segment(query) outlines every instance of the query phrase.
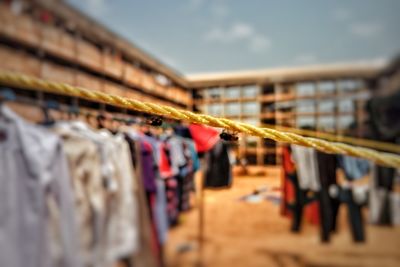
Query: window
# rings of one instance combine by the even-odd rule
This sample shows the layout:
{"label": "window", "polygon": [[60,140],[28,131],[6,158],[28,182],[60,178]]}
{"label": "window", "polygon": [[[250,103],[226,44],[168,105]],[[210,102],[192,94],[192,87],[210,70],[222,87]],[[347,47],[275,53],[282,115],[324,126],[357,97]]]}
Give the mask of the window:
{"label": "window", "polygon": [[210,115],[219,116],[223,115],[222,114],[222,104],[212,104],[208,105],[208,111]]}
{"label": "window", "polygon": [[284,102],[276,102],[275,105],[276,109],[284,110],[289,109],[294,107],[296,103],[291,101],[286,101]]}
{"label": "window", "polygon": [[352,100],[350,99],[344,99],[339,102],[339,111],[342,112],[353,112],[354,110],[354,104]]}
{"label": "window", "polygon": [[310,100],[300,100],[298,101],[297,102],[297,107],[296,111],[299,112],[315,112],[315,108],[314,101]]}
{"label": "window", "polygon": [[333,132],[335,128],[335,117],[331,116],[324,116],[319,118],[319,130],[321,130],[327,132]]}
{"label": "window", "polygon": [[156,81],[161,85],[166,86],[171,85],[171,81],[165,76],[161,74],[156,74],[155,77]]}
{"label": "window", "polygon": [[327,100],[323,101],[319,101],[318,104],[319,112],[334,112],[335,108],[335,101],[330,100]]}
{"label": "window", "polygon": [[248,103],[243,103],[243,114],[249,115],[258,114],[260,109],[259,106],[259,104],[254,102],[246,102]]}
{"label": "window", "polygon": [[341,80],[343,81],[339,81],[338,87],[339,85],[339,90],[354,90],[362,87],[363,85],[363,83],[359,80]]}
{"label": "window", "polygon": [[320,82],[318,85],[319,91],[322,93],[333,93],[335,90],[335,82],[329,81],[323,81],[325,82]]}
{"label": "window", "polygon": [[240,113],[241,107],[240,109],[240,104],[238,103],[228,103],[226,106],[226,114],[224,115],[229,116],[238,116]]}
{"label": "window", "polygon": [[296,85],[297,90],[297,94],[301,96],[302,95],[313,95],[315,92],[315,87],[313,83],[300,83]]}
{"label": "window", "polygon": [[222,96],[222,92],[221,88],[212,88],[214,89],[209,89],[207,92],[208,97],[211,98],[217,99],[221,97]]}
{"label": "window", "polygon": [[256,86],[245,86],[247,87],[243,87],[242,92],[243,97],[248,97],[250,98],[257,97],[259,88]]}
{"label": "window", "polygon": [[257,147],[257,143],[259,139],[259,137],[251,136],[246,136],[245,142],[247,147]]}
{"label": "window", "polygon": [[316,127],[315,126],[315,118],[313,117],[298,117],[297,122],[297,127],[300,128],[306,126]]}
{"label": "window", "polygon": [[353,116],[340,116],[342,117],[338,118],[339,121],[339,125],[340,129],[348,129],[350,125],[354,123],[355,121]]}
{"label": "window", "polygon": [[227,98],[231,98],[235,99],[240,97],[241,91],[239,87],[230,87],[232,88],[227,88],[225,92],[225,97]]}

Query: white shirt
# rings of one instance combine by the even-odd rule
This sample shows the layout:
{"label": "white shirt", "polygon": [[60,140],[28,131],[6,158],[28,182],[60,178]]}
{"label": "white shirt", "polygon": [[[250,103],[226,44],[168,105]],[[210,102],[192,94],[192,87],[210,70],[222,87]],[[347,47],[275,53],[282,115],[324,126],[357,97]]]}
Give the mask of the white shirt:
{"label": "white shirt", "polygon": [[300,189],[306,190],[319,191],[321,186],[320,187],[319,173],[316,150],[312,148],[304,147],[296,145],[291,145],[293,162],[295,162],[296,166]]}

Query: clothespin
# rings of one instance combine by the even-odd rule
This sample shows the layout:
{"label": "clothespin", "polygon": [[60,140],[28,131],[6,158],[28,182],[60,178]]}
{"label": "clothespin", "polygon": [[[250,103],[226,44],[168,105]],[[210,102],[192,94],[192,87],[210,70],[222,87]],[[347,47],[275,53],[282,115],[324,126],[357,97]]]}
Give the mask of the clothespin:
{"label": "clothespin", "polygon": [[79,116],[80,110],[79,112],[79,107],[75,105],[71,105],[73,106],[69,106],[68,111],[69,118],[72,119],[74,115],[75,117]]}
{"label": "clothespin", "polygon": [[225,130],[223,130],[220,134],[220,138],[226,141],[235,142],[239,140],[239,136],[238,138],[237,133],[232,133]]}
{"label": "clothespin", "polygon": [[160,126],[163,124],[163,120],[162,118],[158,116],[154,116],[154,117],[149,118],[146,120],[146,124],[153,126],[159,127]]}
{"label": "clothespin", "polygon": [[71,104],[68,108],[68,115],[69,119],[72,119],[75,115],[75,117],[79,117],[80,112],[79,107],[78,100],[77,98],[73,98],[71,102]]}

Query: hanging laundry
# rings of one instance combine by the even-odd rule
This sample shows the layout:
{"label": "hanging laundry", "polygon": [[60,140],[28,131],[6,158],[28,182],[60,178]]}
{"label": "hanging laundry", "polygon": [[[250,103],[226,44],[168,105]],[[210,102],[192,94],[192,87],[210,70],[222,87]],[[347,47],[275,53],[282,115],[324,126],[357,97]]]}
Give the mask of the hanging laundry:
{"label": "hanging laundry", "polygon": [[145,266],[154,267],[159,265],[157,259],[157,257],[154,253],[154,248],[155,244],[153,244],[154,239],[152,229],[152,225],[150,212],[148,202],[146,195],[144,183],[142,177],[143,173],[141,161],[142,151],[142,147],[140,142],[134,139],[132,139],[128,133],[125,133],[125,137],[129,145],[131,154],[132,161],[135,167],[136,177],[138,177],[137,181],[137,185],[138,189],[136,193],[138,201],[138,208],[139,218],[138,222],[139,242],[139,248],[133,256],[133,266]]}
{"label": "hanging laundry", "polygon": [[75,199],[75,209],[79,216],[77,216],[79,229],[78,237],[80,241],[80,245],[79,250],[86,267],[87,266],[99,264],[100,260],[93,257],[93,255],[100,255],[100,245],[104,245],[97,241],[102,235],[102,226],[104,222],[106,214],[106,207],[105,207],[103,183],[101,173],[101,164],[97,146],[92,142],[70,128],[69,125],[58,123],[52,130],[62,138],[64,146],[64,150],[67,157],[71,176]]}
{"label": "hanging laundry", "polygon": [[297,167],[297,172],[299,180],[299,184],[300,188],[305,190],[308,189],[314,191],[314,192],[319,191],[320,187],[317,158],[315,149],[296,145],[291,146],[292,151],[292,155]]}
{"label": "hanging laundry", "polygon": [[218,141],[210,151],[205,154],[205,175],[204,186],[207,188],[225,188],[230,186],[232,182],[232,174],[231,165],[228,153],[228,145],[222,141]]}
{"label": "hanging laundry", "polygon": [[296,195],[295,180],[297,180],[296,173],[295,165],[292,159],[290,150],[290,146],[282,146],[282,170],[281,174],[282,194],[281,210],[281,214],[290,217],[292,213],[290,208],[293,207],[296,201]]}
{"label": "hanging laundry", "polygon": [[370,164],[367,160],[359,158],[348,156],[339,156],[339,164],[340,166],[343,170],[347,179],[351,181],[360,179],[367,175],[369,173],[370,169]]}
{"label": "hanging laundry", "polygon": [[284,148],[282,156],[283,162],[283,171],[285,176],[284,191],[284,197],[286,204],[283,208],[292,218],[291,232],[299,232],[304,218],[311,224],[319,224],[319,205],[316,201],[315,191],[312,191],[305,186],[308,182],[304,183],[305,190],[300,187],[300,181],[298,173],[298,169],[301,168],[301,165],[297,166],[297,162],[294,161],[295,157],[290,153],[294,152],[288,149],[292,148],[288,146]]}
{"label": "hanging laundry", "polygon": [[369,206],[370,210],[369,217],[371,224],[388,225],[392,225],[391,200],[390,196],[392,192],[395,173],[395,169],[373,165],[371,173],[372,173],[370,181]]}
{"label": "hanging laundry", "polygon": [[338,213],[340,201],[334,198],[329,195],[329,188],[333,185],[337,185],[337,180],[336,173],[338,166],[337,158],[336,155],[329,154],[321,152],[317,152],[317,156],[319,176],[321,187],[318,193],[318,197],[320,209],[319,211],[320,215],[321,231],[321,242],[329,242],[330,238],[330,234],[336,230],[336,220]]}
{"label": "hanging laundry", "polygon": [[219,133],[216,129],[202,125],[196,124],[191,124],[189,127],[190,132],[194,142],[195,142],[197,152],[199,153],[203,153],[208,151],[212,149],[218,142],[220,140]]}
{"label": "hanging laundry", "polygon": [[68,266],[83,266],[79,251],[79,242],[76,237],[78,231],[74,211],[74,203],[72,191],[72,181],[68,168],[68,163],[63,150],[61,139],[56,135],[40,127],[24,121],[9,109],[1,104],[0,109],[0,128],[4,135],[0,143],[0,178],[1,184],[0,191],[0,216],[1,234],[0,245],[1,249],[0,266],[10,266],[15,267],[28,265],[33,267]]}
{"label": "hanging laundry", "polygon": [[397,192],[392,192],[390,195],[390,206],[391,220],[391,224],[395,226],[396,226],[400,225],[400,194]]}
{"label": "hanging laundry", "polygon": [[337,199],[342,204],[347,205],[348,219],[351,229],[352,237],[355,242],[364,242],[366,238],[365,233],[364,221],[362,213],[362,207],[366,205],[367,201],[367,191],[365,187],[358,192],[353,188],[346,186],[341,186],[343,187],[333,185],[335,186],[331,186],[331,197]]}

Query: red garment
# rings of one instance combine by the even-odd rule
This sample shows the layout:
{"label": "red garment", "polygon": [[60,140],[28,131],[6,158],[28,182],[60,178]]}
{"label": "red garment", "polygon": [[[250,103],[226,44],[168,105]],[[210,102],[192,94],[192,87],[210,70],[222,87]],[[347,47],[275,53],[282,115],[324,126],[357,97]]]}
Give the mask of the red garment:
{"label": "red garment", "polygon": [[220,138],[219,137],[219,131],[213,128],[202,125],[196,124],[190,124],[189,129],[196,147],[197,152],[201,152],[200,153],[209,151],[216,144]]}
{"label": "red garment", "polygon": [[288,206],[292,204],[296,201],[296,195],[295,188],[293,182],[291,182],[287,176],[295,173],[295,166],[292,160],[288,145],[282,148],[282,170],[281,174],[282,190],[281,213],[284,216],[291,217],[292,213]]}
{"label": "red garment", "polygon": [[159,168],[161,177],[164,179],[168,178],[172,176],[172,170],[169,162],[168,157],[165,151],[165,148],[166,144],[164,143],[162,143],[160,147],[160,152],[159,150],[160,155],[160,159]]}
{"label": "red garment", "polygon": [[320,217],[319,212],[320,214],[320,209],[319,205],[320,205],[319,201],[313,201],[313,202],[308,204],[304,209],[305,214],[305,218],[306,222],[311,224],[314,225],[319,225],[320,221]]}
{"label": "red garment", "polygon": [[293,161],[292,160],[291,154],[289,150],[289,146],[283,146],[282,149],[282,160],[283,158],[282,165],[283,167],[285,172],[288,173],[294,173],[295,171],[295,165]]}
{"label": "red garment", "polygon": [[[288,175],[296,173],[296,167],[292,159],[290,151],[288,146],[284,146],[282,149],[282,173],[281,177],[282,185],[282,192],[281,213],[283,216],[292,217],[292,211],[288,207],[296,202],[296,189],[292,181],[288,177]],[[314,201],[304,207],[304,217],[306,222],[317,226],[320,222],[319,209],[319,201]]]}

